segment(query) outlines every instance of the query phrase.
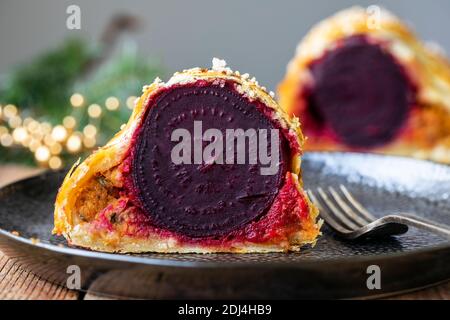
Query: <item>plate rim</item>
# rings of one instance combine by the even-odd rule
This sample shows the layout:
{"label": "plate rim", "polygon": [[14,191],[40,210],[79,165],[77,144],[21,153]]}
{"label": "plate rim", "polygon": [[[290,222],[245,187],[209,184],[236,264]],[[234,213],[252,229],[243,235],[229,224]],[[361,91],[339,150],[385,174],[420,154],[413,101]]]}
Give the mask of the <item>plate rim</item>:
{"label": "plate rim", "polygon": [[[148,266],[161,267],[186,268],[234,268],[243,267],[247,268],[276,267],[303,267],[326,263],[365,263],[376,260],[400,259],[422,254],[438,254],[450,249],[450,239],[441,244],[415,249],[408,251],[366,255],[362,256],[357,255],[349,257],[315,258],[306,260],[292,261],[271,261],[262,263],[254,261],[186,261],[171,259],[170,257],[174,255],[182,255],[186,256],[193,255],[206,255],[204,256],[233,254],[245,256],[245,253],[211,253],[207,254],[183,253],[145,253],[148,254],[157,254],[166,255],[168,258],[156,258],[139,256],[139,254],[129,254],[98,252],[83,248],[73,247],[63,247],[53,244],[34,240],[23,237],[19,235],[15,235],[4,229],[0,228],[0,236],[33,247],[46,250],[59,255],[68,255],[111,262],[129,263]],[[430,160],[417,159],[405,156],[389,155],[370,153],[331,151],[315,151],[304,153],[301,158],[308,157],[308,155],[321,154],[364,156],[373,156],[377,158],[394,158],[405,159],[415,162],[425,162],[434,166],[438,166],[450,171],[450,166],[442,163],[438,163]],[[0,192],[19,184],[23,184],[30,180],[41,179],[49,175],[59,174],[67,172],[67,168],[56,171],[47,170],[31,176],[8,184],[0,188]],[[278,254],[302,254],[302,250],[301,252],[277,253]],[[271,253],[260,253],[260,255],[266,255]],[[308,248],[308,250],[314,250],[314,248]]]}
{"label": "plate rim", "polygon": [[[221,261],[186,261],[170,259],[143,257],[138,256],[139,254],[132,255],[128,254],[98,252],[80,248],[61,247],[51,244],[43,242],[39,242],[35,243],[33,240],[11,234],[11,233],[0,228],[0,236],[6,237],[11,240],[25,244],[35,248],[43,249],[61,255],[67,255],[99,260],[104,260],[111,262],[131,263],[148,266],[162,267],[205,268],[230,268],[247,267],[251,268],[266,267],[295,267],[310,266],[327,263],[365,263],[376,260],[381,260],[400,259],[423,254],[438,254],[447,250],[450,252],[450,241],[434,246],[427,248],[421,248],[403,252],[377,254],[339,258],[299,260],[300,261],[272,261],[268,262],[242,261],[227,262]],[[234,254],[245,256],[245,253],[219,253],[197,254],[184,253],[181,255],[206,255],[204,256]],[[278,254],[303,254],[300,252],[291,252],[289,253],[275,253]],[[161,253],[169,257],[179,253]],[[260,253],[257,255],[265,255],[268,253]]]}
{"label": "plate rim", "polygon": [[[11,232],[0,228],[0,236],[31,246],[50,251],[59,254],[71,255],[85,258],[103,260],[110,262],[132,263],[140,265],[166,267],[199,268],[224,268],[274,266],[281,267],[303,266],[314,265],[320,263],[361,263],[373,261],[375,259],[398,259],[421,254],[435,254],[450,249],[450,240],[443,243],[429,247],[420,248],[404,252],[397,252],[348,257],[314,258],[296,261],[284,261],[276,262],[272,261],[264,263],[252,261],[235,261],[231,262],[203,261],[186,261],[171,259],[172,254],[167,252],[167,258],[145,257],[138,254],[128,254],[99,252],[81,248],[61,247],[57,245],[45,242],[36,242],[34,240],[12,234]],[[315,151],[306,153],[302,156],[302,160],[310,155],[321,154],[325,154],[341,156],[350,155],[362,157],[368,156],[378,158],[392,158],[405,159],[412,162],[425,163],[443,168],[450,171],[450,166],[445,164],[427,160],[417,159],[405,156],[387,155],[372,153],[329,151]],[[0,192],[16,186],[14,185],[26,183],[31,180],[42,179],[50,175],[65,173],[68,170],[65,169],[56,171],[48,170],[8,184],[0,188]],[[188,256],[200,255],[193,253],[182,253],[181,255]],[[277,254],[302,254],[301,250],[300,252],[282,253]],[[212,253],[215,255],[222,255],[231,253]],[[232,253],[235,254],[246,256],[244,253]],[[308,248],[308,250],[314,250],[314,248]],[[262,256],[267,253],[261,253]]]}

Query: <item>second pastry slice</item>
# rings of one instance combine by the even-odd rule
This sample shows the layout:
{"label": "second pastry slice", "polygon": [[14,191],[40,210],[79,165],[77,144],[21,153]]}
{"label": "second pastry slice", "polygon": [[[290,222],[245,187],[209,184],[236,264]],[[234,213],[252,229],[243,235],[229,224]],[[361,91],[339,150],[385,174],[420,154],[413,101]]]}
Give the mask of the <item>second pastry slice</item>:
{"label": "second pastry slice", "polygon": [[364,151],[411,156],[450,163],[450,66],[446,58],[438,51],[418,40],[415,34],[399,19],[384,9],[373,7],[369,10],[354,7],[327,18],[314,27],[300,43],[295,56],[288,65],[286,76],[279,87],[280,104],[289,113],[300,117],[303,129],[308,138],[306,148],[312,150],[331,150]]}

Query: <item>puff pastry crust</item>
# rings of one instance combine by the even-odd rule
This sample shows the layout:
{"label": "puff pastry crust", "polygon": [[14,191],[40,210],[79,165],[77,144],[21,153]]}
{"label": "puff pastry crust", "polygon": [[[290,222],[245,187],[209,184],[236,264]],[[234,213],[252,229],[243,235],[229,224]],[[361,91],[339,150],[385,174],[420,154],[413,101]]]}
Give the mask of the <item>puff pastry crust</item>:
{"label": "puff pastry crust", "polygon": [[[158,79],[143,88],[143,94],[137,101],[129,121],[113,139],[82,162],[76,164],[67,175],[59,191],[55,205],[54,220],[54,233],[64,236],[70,244],[99,251],[129,253],[150,252],[173,253],[193,253],[234,252],[238,253],[298,251],[303,244],[314,244],[320,232],[320,223],[317,223],[318,210],[309,200],[302,188],[300,172],[300,159],[303,142],[303,138],[297,118],[290,119],[274,100],[272,95],[246,74],[242,75],[220,64],[211,70],[196,68],[175,73],[171,79],[165,83]],[[155,227],[145,214],[137,200],[130,195],[129,176],[132,170],[129,160],[136,133],[144,120],[147,110],[152,107],[152,99],[164,90],[168,90],[175,86],[182,87],[199,81],[213,85],[223,81],[233,84],[237,92],[250,101],[257,101],[267,106],[272,121],[276,121],[285,132],[293,149],[286,180],[269,212],[256,221],[252,221],[233,233],[213,238],[191,238],[163,228]],[[251,230],[257,230],[262,233],[260,237],[252,237]],[[283,215],[288,218],[284,222],[280,220]],[[271,229],[272,235],[268,234]]]}
{"label": "puff pastry crust", "polygon": [[284,80],[279,84],[278,91],[282,108],[290,114],[294,114],[302,119],[309,107],[304,92],[313,85],[314,80],[311,73],[311,65],[321,59],[328,53],[333,51],[345,40],[357,36],[366,37],[372,43],[378,44],[383,51],[392,56],[404,71],[415,88],[414,104],[403,126],[395,137],[386,143],[373,147],[356,149],[328,136],[311,134],[307,125],[302,127],[309,140],[304,147],[308,150],[355,150],[417,157],[442,162],[450,163],[450,64],[441,51],[435,46],[421,42],[413,32],[401,21],[391,13],[383,8],[375,17],[373,12],[360,7],[352,7],[328,18],[314,26],[299,44],[294,58],[289,62]]}

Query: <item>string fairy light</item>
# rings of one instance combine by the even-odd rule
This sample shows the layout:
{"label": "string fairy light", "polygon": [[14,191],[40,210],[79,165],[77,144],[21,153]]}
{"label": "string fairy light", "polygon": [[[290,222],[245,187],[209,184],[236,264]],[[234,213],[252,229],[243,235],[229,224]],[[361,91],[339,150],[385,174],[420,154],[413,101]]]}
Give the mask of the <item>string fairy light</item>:
{"label": "string fairy light", "polygon": [[12,104],[9,104],[5,106],[4,105],[3,112],[4,117],[8,119],[14,117],[17,113],[18,111],[16,106]]}
{"label": "string fairy light", "polygon": [[69,152],[74,153],[75,153],[81,150],[82,144],[82,140],[79,134],[74,134],[70,136],[67,141],[66,146]]}
{"label": "string fairy light", "polygon": [[31,152],[35,153],[40,146],[42,145],[40,141],[38,139],[32,138],[29,143],[28,147]]}
{"label": "string fairy light", "polygon": [[47,162],[50,158],[50,151],[47,146],[39,146],[35,152],[35,157],[37,161],[42,162]]}
{"label": "string fairy light", "polygon": [[62,161],[60,157],[56,156],[52,156],[49,160],[48,163],[49,167],[54,170],[60,169],[62,166]]}
{"label": "string fairy light", "polygon": [[66,116],[63,120],[63,126],[68,129],[74,129],[76,127],[77,123],[76,119],[72,116]]}
{"label": "string fairy light", "polygon": [[90,149],[94,148],[96,145],[96,141],[95,137],[91,137],[85,136],[83,139],[83,146],[84,144],[85,148]]}
{"label": "string fairy light", "polygon": [[10,117],[8,121],[8,125],[12,128],[16,128],[20,126],[22,124],[22,120],[19,116],[15,115],[11,117]]}
{"label": "string fairy light", "polygon": [[52,138],[56,141],[58,142],[62,142],[66,140],[67,136],[67,131],[65,127],[61,125],[58,125],[54,127],[51,133]]}
{"label": "string fairy light", "polygon": [[8,128],[4,126],[0,126],[0,136],[4,135],[2,134],[7,134],[9,132]]}
{"label": "string fairy light", "polygon": [[43,139],[44,144],[47,144],[45,145],[50,146],[56,143],[55,139],[53,138],[51,134],[46,134]]}
{"label": "string fairy light", "polygon": [[135,96],[129,96],[126,101],[126,104],[129,109],[134,109],[135,104],[137,99],[139,98]]}
{"label": "string fairy light", "polygon": [[97,104],[91,104],[88,108],[88,115],[92,118],[99,118],[101,116],[102,112],[102,108]]}
{"label": "string fairy light", "polygon": [[26,129],[22,127],[18,127],[13,130],[13,135],[12,133],[13,139],[16,143],[21,143],[27,139],[28,135],[28,133]]}
{"label": "string fairy light", "polygon": [[31,138],[28,134],[21,142],[21,145],[26,148],[28,148],[29,144],[30,144]]}
{"label": "string fairy light", "polygon": [[35,132],[38,128],[39,127],[39,123],[36,120],[32,119],[31,119],[27,125],[26,127],[29,132],[31,133]]}
{"label": "string fairy light", "polygon": [[44,122],[40,124],[39,128],[40,130],[44,135],[49,134],[52,132],[52,126],[51,124],[47,122]]}
{"label": "string fairy light", "polygon": [[0,144],[5,147],[7,147],[12,146],[14,141],[13,140],[13,136],[8,133],[4,133],[6,134],[2,134],[0,138]]}
{"label": "string fairy light", "polygon": [[52,155],[57,155],[61,154],[61,153],[63,149],[62,145],[60,143],[56,142],[55,143],[49,146],[50,151]]}
{"label": "string fairy light", "polygon": [[23,124],[22,122],[23,127],[27,128],[29,124],[33,121],[34,121],[34,119],[30,117],[27,117],[23,119]]}
{"label": "string fairy light", "polygon": [[[64,165],[63,159],[66,154],[77,154],[96,147],[98,140],[99,129],[96,122],[86,124],[81,130],[76,128],[84,118],[82,114],[78,111],[71,115],[65,116],[60,124],[53,125],[48,122],[39,120],[29,116],[23,118],[17,106],[13,104],[0,105],[0,146],[6,148],[24,148],[33,154],[36,161],[40,166],[45,166],[55,170],[59,169]],[[99,118],[107,111],[112,112],[118,110],[122,103],[117,97],[113,96],[108,97],[104,103],[104,109],[98,103],[87,104],[84,96],[80,93],[75,93],[70,96],[70,103],[75,109],[85,106],[89,106],[81,112],[86,112],[89,119],[95,119]],[[134,108],[137,97],[133,96],[128,96],[124,104],[130,109]],[[126,125],[124,124],[121,129]]]}
{"label": "string fairy light", "polygon": [[113,111],[118,109],[120,105],[119,99],[118,99],[115,97],[108,97],[105,102],[105,105],[108,110]]}
{"label": "string fairy light", "polygon": [[83,130],[84,135],[91,138],[96,136],[97,134],[97,129],[94,125],[90,124],[87,124]]}
{"label": "string fairy light", "polygon": [[77,108],[83,106],[84,102],[84,96],[79,93],[74,93],[70,98],[70,102],[73,107]]}

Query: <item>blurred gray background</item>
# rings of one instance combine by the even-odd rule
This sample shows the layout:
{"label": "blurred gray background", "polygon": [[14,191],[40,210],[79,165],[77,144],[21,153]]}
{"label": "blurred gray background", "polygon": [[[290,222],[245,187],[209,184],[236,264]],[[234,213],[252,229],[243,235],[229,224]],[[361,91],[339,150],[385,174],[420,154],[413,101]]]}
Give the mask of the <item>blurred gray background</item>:
{"label": "blurred gray background", "polygon": [[[26,61],[34,55],[58,44],[67,36],[78,35],[97,41],[106,24],[113,15],[119,13],[130,13],[142,18],[144,24],[138,32],[130,35],[138,45],[138,50],[144,55],[150,55],[160,59],[170,72],[194,66],[209,66],[213,56],[225,58],[231,67],[256,76],[259,82],[274,90],[276,85],[283,77],[287,63],[293,55],[298,42],[313,24],[339,10],[357,4],[364,6],[374,4],[386,7],[413,25],[415,29],[423,39],[438,42],[446,51],[450,51],[449,23],[450,1],[446,0],[420,1],[378,1],[380,2],[337,0],[292,1],[232,0],[225,1],[205,0],[192,0],[188,1],[176,0],[153,1],[85,0],[70,1],[52,0],[0,0],[0,74],[7,72],[12,67]],[[72,4],[81,6],[82,30],[72,31],[66,28],[66,7]]]}

